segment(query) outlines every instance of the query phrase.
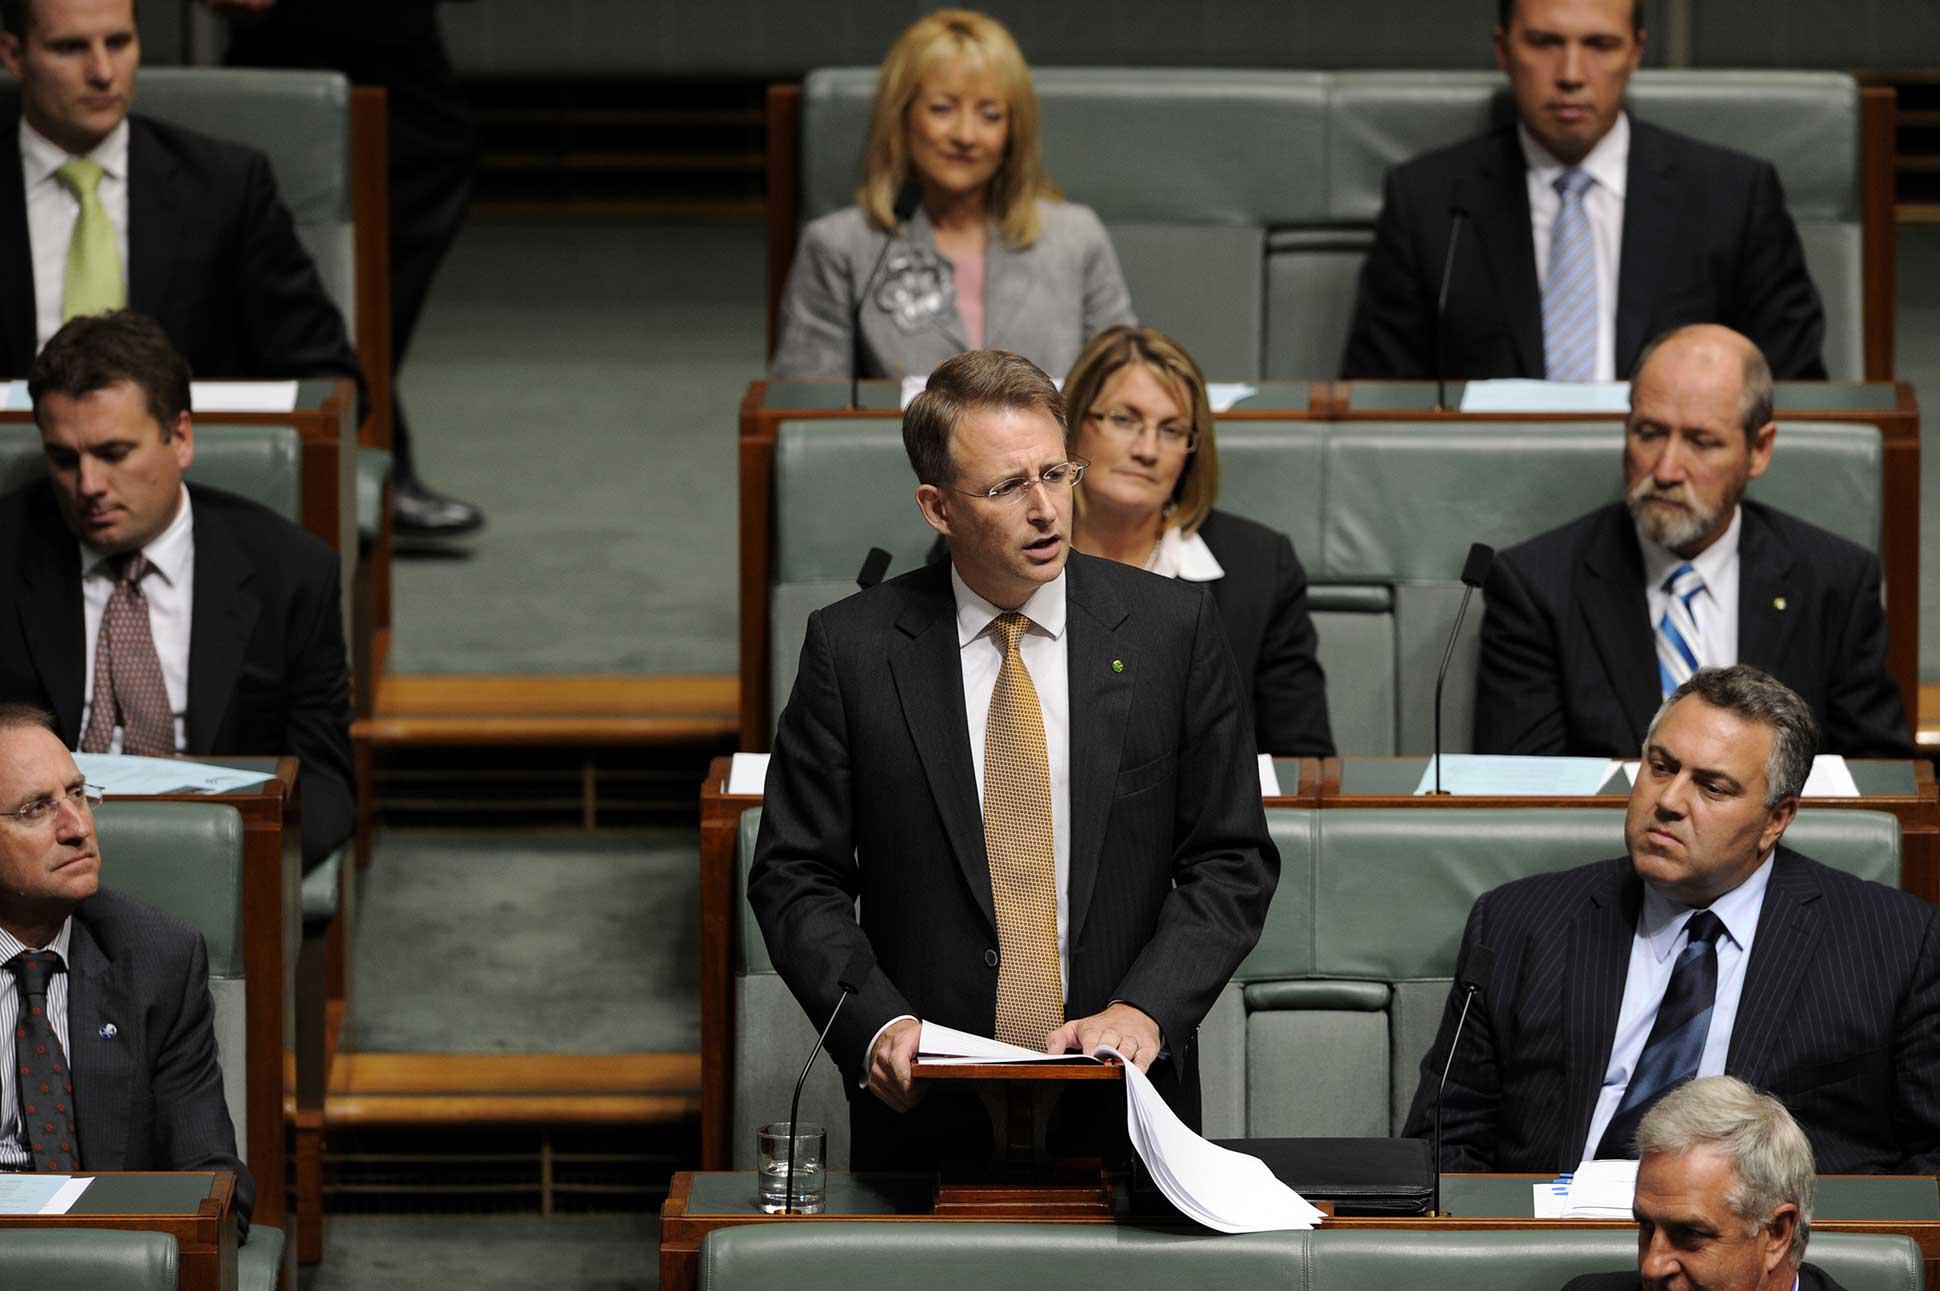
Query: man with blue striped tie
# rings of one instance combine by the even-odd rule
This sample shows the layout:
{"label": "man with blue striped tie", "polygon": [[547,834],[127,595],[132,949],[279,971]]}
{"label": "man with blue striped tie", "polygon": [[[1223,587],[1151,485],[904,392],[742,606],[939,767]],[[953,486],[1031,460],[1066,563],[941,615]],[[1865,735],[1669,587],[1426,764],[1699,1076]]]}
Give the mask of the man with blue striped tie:
{"label": "man with blue striped tie", "polygon": [[1623,498],[1500,553],[1487,582],[1473,728],[1477,752],[1633,756],[1658,703],[1699,668],[1751,662],[1799,693],[1821,725],[1825,752],[1854,757],[1915,757],[1904,701],[1886,666],[1887,633],[1878,556],[1850,541],[1743,495],[1751,481],[1767,472],[1776,448],[1771,371],[1749,339],[1718,325],[1680,327],[1647,346],[1631,384],[1631,411],[1624,434]]}
{"label": "man with blue striped tie", "polygon": [[[1666,1094],[1697,1077],[1730,1073],[1781,1098],[1804,1129],[1823,1172],[1933,1173],[1940,1160],[1940,906],[1820,863],[1782,846],[1817,745],[1817,723],[1798,696],[1759,669],[1740,665],[1697,670],[1664,701],[1650,727],[1624,824],[1627,856],[1514,881],[1480,896],[1468,918],[1454,980],[1480,979],[1481,991],[1454,1059],[1443,1107],[1443,1170],[1566,1171],[1585,1158],[1634,1156],[1638,1127]],[[1452,992],[1403,1133],[1428,1138],[1439,1080],[1453,1040],[1463,993]]]}

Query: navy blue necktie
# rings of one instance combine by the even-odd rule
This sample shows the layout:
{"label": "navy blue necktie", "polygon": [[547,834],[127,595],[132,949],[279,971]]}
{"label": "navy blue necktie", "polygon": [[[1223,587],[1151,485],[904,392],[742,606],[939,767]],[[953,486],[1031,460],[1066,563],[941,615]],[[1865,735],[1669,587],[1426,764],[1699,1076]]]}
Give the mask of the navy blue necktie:
{"label": "navy blue necktie", "polygon": [[27,950],[17,954],[4,966],[16,975],[20,1006],[15,1038],[16,1068],[23,1141],[32,1154],[34,1172],[69,1173],[78,1167],[78,1152],[74,1124],[71,1074],[47,1009],[48,988],[53,974],[65,970],[56,952]]}
{"label": "navy blue necktie", "polygon": [[1686,925],[1688,941],[1678,956],[1645,1045],[1618,1108],[1593,1156],[1598,1159],[1631,1159],[1638,1124],[1654,1104],[1677,1085],[1696,1077],[1714,1014],[1717,980],[1716,940],[1724,930],[1720,919],[1708,909],[1694,913]]}

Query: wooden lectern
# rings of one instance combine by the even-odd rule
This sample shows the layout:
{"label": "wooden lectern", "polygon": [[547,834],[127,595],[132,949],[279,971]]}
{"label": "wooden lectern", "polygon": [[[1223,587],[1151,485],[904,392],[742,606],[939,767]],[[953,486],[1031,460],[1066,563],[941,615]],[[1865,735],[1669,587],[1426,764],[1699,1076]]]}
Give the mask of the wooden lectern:
{"label": "wooden lectern", "polygon": [[934,1212],[938,1217],[1004,1219],[1108,1219],[1114,1212],[1117,1187],[1112,1172],[1100,1157],[1054,1157],[1048,1143],[1048,1129],[1060,1099],[1073,1082],[1124,1082],[1124,1069],[1116,1062],[1096,1063],[1080,1059],[1067,1062],[983,1063],[915,1063],[910,1071],[914,1080],[969,1082],[991,1118],[993,1151],[984,1172],[973,1177],[940,1175],[936,1187]]}

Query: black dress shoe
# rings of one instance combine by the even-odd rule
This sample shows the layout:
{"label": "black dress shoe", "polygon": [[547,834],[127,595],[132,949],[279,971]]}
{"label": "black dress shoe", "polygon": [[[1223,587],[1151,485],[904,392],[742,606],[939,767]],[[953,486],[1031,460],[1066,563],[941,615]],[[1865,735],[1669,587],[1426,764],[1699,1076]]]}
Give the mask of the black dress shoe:
{"label": "black dress shoe", "polygon": [[471,504],[439,494],[414,481],[394,482],[392,518],[395,532],[405,536],[448,538],[470,533],[482,527],[485,521],[482,511]]}

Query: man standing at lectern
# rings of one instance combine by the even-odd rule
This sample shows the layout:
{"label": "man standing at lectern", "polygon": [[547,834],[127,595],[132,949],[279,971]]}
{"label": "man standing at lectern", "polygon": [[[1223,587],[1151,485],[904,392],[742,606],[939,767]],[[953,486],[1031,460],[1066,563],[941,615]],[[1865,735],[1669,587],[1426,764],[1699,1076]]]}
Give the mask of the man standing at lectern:
{"label": "man standing at lectern", "polygon": [[1145,1071],[1188,1124],[1198,1120],[1196,1027],[1259,934],[1280,866],[1264,822],[1246,703],[1217,614],[1202,588],[1068,552],[1074,488],[1085,466],[1067,459],[1063,398],[1042,370],[1006,351],[972,351],[944,362],[906,412],[902,428],[923,519],[950,540],[951,556],[811,615],[794,690],[780,719],[748,894],[777,969],[818,1027],[849,982],[856,990],[828,1039],[851,1093],[854,1168],[922,1168],[947,1157],[977,1156],[984,1114],[972,1103],[924,1094],[910,1079],[921,1019],[1051,1052],[1112,1044]]}

